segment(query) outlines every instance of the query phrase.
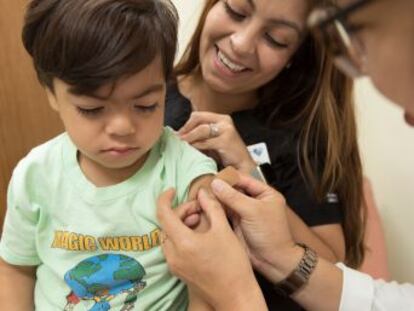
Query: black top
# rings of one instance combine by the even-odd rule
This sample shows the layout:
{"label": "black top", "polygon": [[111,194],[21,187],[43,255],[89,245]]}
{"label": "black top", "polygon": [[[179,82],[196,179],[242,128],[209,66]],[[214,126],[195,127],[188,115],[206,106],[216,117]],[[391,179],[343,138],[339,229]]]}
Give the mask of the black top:
{"label": "black top", "polygon": [[[342,217],[341,207],[334,194],[330,194],[324,202],[319,202],[309,189],[299,170],[298,157],[297,153],[298,139],[297,130],[286,128],[273,129],[265,126],[264,120],[260,120],[251,109],[230,114],[235,126],[244,142],[248,146],[263,142],[266,144],[275,178],[272,184],[277,190],[283,194],[290,208],[309,226],[314,226],[328,224],[341,223]],[[190,117],[192,111],[191,102],[180,93],[177,85],[175,82],[168,84],[165,114],[165,124],[176,130],[180,129]],[[260,275],[256,275],[270,310],[281,310],[285,311],[296,310],[302,310],[293,300],[280,296],[274,292],[270,283]]]}

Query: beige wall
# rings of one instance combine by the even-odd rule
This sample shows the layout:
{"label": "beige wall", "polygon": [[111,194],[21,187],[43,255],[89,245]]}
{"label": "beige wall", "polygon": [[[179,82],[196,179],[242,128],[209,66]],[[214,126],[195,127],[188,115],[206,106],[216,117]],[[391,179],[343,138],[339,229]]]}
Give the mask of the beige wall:
{"label": "beige wall", "polygon": [[15,0],[11,1],[0,1],[0,36],[1,40],[0,49],[0,151],[0,230],[2,226],[3,216],[6,209],[6,191],[12,171],[19,160],[32,148],[62,131],[62,126],[57,114],[52,111],[48,105],[44,91],[38,82],[30,59],[23,47],[21,40],[21,30],[23,22],[23,12],[28,0]]}
{"label": "beige wall", "polygon": [[[409,281],[414,282],[414,248],[410,237],[414,219],[414,130],[407,127],[402,121],[402,115],[398,108],[388,105],[387,101],[374,90],[368,81],[363,80],[356,83],[356,92],[358,116],[360,127],[360,142],[364,165],[366,175],[371,179],[379,209],[383,218],[392,273],[394,278],[400,281]],[[188,39],[191,35],[200,12],[203,0],[173,0],[179,10],[181,18],[180,31],[180,53],[182,52]]]}
{"label": "beige wall", "polygon": [[202,5],[205,2],[202,0],[171,0],[176,6],[179,12],[180,16],[179,39],[179,51],[177,59],[183,52],[186,46],[186,44],[191,37],[196,25],[198,18],[201,13]]}

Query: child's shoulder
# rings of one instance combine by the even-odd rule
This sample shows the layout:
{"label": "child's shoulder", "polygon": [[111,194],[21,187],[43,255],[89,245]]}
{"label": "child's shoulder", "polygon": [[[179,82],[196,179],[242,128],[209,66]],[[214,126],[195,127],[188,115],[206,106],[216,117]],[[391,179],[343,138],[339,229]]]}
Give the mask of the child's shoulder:
{"label": "child's shoulder", "polygon": [[159,146],[161,154],[169,159],[175,159],[180,161],[180,162],[188,160],[212,160],[203,153],[199,151],[185,141],[181,140],[173,129],[168,126],[166,126],[161,136]]}
{"label": "child's shoulder", "polygon": [[[204,154],[186,142],[180,139],[178,135],[170,127],[165,127],[159,143],[160,153],[161,156],[164,160],[165,165],[178,167],[182,170],[190,169],[194,169],[194,166],[198,166],[203,167],[205,166],[214,170],[216,169],[216,165],[214,160]],[[188,172],[180,172],[183,174]]]}
{"label": "child's shoulder", "polygon": [[61,159],[63,150],[63,146],[69,142],[69,137],[65,132],[37,146],[32,149],[20,160],[15,169],[15,171],[34,170],[40,168],[47,169],[51,170],[54,163],[61,163]]}
{"label": "child's shoulder", "polygon": [[63,168],[62,157],[63,151],[63,147],[69,138],[66,134],[62,134],[34,148],[18,163],[13,172],[9,187],[10,193],[13,192],[13,196],[15,200],[28,201],[39,193],[43,193],[50,191],[49,184],[52,180],[56,180],[62,174]]}
{"label": "child's shoulder", "polygon": [[168,126],[165,126],[163,132],[161,136],[160,144],[161,152],[169,156],[177,157],[181,157],[184,155],[204,158],[208,156],[206,156],[195,148],[190,145],[186,142],[180,139],[174,130]]}

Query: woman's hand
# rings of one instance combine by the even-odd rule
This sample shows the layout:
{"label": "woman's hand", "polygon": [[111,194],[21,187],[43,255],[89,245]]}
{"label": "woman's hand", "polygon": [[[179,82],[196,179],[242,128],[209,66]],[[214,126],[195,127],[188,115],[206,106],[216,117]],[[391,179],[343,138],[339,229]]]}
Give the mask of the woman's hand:
{"label": "woman's hand", "polygon": [[253,310],[266,310],[266,304],[254,276],[246,251],[230,227],[223,209],[219,203],[208,194],[205,190],[201,189],[197,197],[202,211],[208,222],[208,228],[199,233],[187,227],[182,220],[188,213],[187,209],[194,209],[193,203],[185,203],[175,210],[171,209],[174,192],[171,188],[159,196],[157,213],[163,232],[162,247],[171,271],[200,294],[200,296],[217,310]]}
{"label": "woman's hand", "polygon": [[189,143],[196,148],[212,157],[224,166],[232,166],[245,173],[249,173],[256,165],[251,157],[249,152],[236,129],[232,120],[229,115],[220,114],[208,112],[193,112],[190,118],[182,128],[178,132],[181,138]]}
{"label": "woman's hand", "polygon": [[[250,258],[254,267],[269,279],[276,283],[286,276],[285,271],[292,271],[297,263],[300,259],[303,251],[300,247],[296,247],[292,237],[288,223],[286,211],[287,210],[285,200],[283,196],[271,187],[248,176],[241,174],[239,181],[235,186],[247,194],[238,191],[219,179],[215,179],[212,184],[212,189],[218,200],[230,210],[230,213],[236,217],[236,224],[235,229],[244,241],[247,247]],[[285,260],[287,256],[293,256],[299,259],[295,262],[292,258]]]}

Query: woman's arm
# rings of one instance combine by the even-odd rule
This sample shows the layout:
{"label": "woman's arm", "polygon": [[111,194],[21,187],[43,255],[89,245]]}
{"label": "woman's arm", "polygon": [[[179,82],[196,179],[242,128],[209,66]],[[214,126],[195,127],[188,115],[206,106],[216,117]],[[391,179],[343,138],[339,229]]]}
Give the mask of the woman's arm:
{"label": "woman's arm", "polygon": [[308,245],[316,251],[318,255],[333,263],[345,260],[345,243],[342,228],[340,224],[325,225],[312,227],[308,227],[299,216],[297,216],[289,207],[287,210],[287,217],[290,229],[295,242],[299,242]]}
{"label": "woman's arm", "polygon": [[202,298],[202,295],[197,292],[196,289],[191,286],[188,286],[189,303],[187,311],[213,311],[214,309],[209,303]]}
{"label": "woman's arm", "polygon": [[[212,185],[213,192],[218,199],[240,217],[241,230],[249,250],[249,254],[256,269],[273,283],[277,283],[284,279],[295,269],[303,255],[304,251],[301,247],[295,245],[287,219],[287,211],[285,199],[270,187],[247,176],[242,176],[237,186],[249,195],[247,196],[224,183],[214,181]],[[307,284],[291,297],[308,310],[331,311],[338,310],[340,302],[342,289],[342,271],[324,259],[319,258],[318,263]],[[254,308],[254,310],[266,310],[264,309]]]}
{"label": "woman's arm", "polygon": [[0,258],[0,284],[2,284],[0,287],[0,310],[27,311],[34,310],[34,291],[36,267],[27,267],[10,265]]}

